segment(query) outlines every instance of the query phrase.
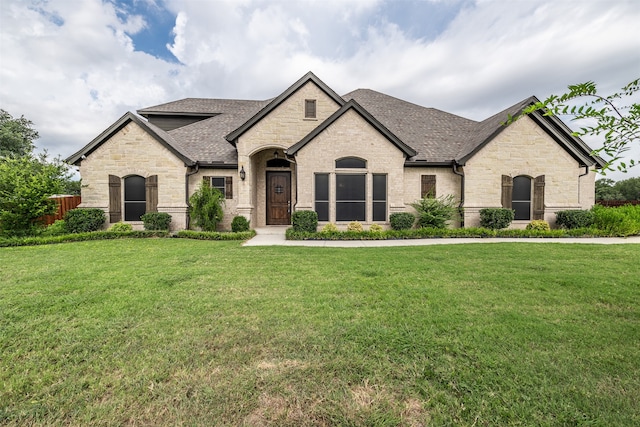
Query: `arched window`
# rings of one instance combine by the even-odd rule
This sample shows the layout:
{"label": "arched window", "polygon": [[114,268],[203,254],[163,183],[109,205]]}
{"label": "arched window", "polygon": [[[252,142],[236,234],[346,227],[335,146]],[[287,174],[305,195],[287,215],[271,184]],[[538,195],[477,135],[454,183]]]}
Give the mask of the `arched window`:
{"label": "arched window", "polygon": [[124,205],[125,221],[141,221],[141,216],[146,213],[145,177],[133,175],[124,179]]}
{"label": "arched window", "polygon": [[366,161],[362,159],[355,157],[344,157],[346,158],[337,159],[335,162],[335,166],[337,169],[348,168],[367,168]]}
{"label": "arched window", "polygon": [[512,208],[515,212],[515,220],[531,220],[531,178],[524,176],[518,176],[513,179],[512,204]]}

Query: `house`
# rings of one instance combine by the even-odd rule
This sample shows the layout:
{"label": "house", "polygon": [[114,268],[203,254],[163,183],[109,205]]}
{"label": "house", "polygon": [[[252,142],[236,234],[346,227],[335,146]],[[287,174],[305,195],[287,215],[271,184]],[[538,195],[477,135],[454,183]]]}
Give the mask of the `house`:
{"label": "house", "polygon": [[101,208],[107,213],[109,223],[124,221],[140,226],[140,214],[152,211],[168,212],[172,217],[172,229],[188,228],[188,198],[205,179],[225,195],[225,217],[221,227],[228,229],[233,216],[244,215],[254,227],[289,224],[292,211],[316,210],[321,226],[328,221],[342,226],[353,220],[388,225],[391,214],[412,209],[406,205],[428,194],[439,196],[452,194],[464,208],[463,226],[479,226],[479,210],[490,207],[509,207],[516,211],[513,227],[522,227],[533,219],[544,219],[553,224],[558,210],[590,208],[594,203],[594,169],[604,166],[601,160],[557,118],[534,113],[507,126],[503,124],[509,115],[515,115],[537,99],[530,97],[481,122],[474,121],[431,108],[427,108],[368,89],[359,89],[341,96],[310,72],[272,100],[184,99],[127,113],[66,161],[79,167],[82,180],[82,207]]}

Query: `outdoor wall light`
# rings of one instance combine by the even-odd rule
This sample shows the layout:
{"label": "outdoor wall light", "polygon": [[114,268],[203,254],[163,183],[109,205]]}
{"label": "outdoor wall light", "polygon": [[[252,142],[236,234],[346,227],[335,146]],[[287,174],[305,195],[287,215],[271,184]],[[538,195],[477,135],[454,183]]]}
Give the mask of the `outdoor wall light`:
{"label": "outdoor wall light", "polygon": [[241,180],[244,181],[246,177],[246,173],[243,166],[241,166],[241,169],[239,173]]}
{"label": "outdoor wall light", "polygon": [[274,153],[274,158],[277,159],[278,159],[279,155],[277,150],[275,150]]}

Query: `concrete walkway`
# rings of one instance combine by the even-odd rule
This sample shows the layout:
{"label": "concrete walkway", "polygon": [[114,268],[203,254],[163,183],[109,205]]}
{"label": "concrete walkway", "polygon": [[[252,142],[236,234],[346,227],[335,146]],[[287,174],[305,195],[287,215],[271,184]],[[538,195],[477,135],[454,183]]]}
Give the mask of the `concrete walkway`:
{"label": "concrete walkway", "polygon": [[321,247],[388,247],[434,245],[476,243],[503,243],[507,242],[542,243],[613,244],[625,244],[640,243],[640,235],[626,238],[436,238],[393,240],[322,241],[313,240],[295,241],[289,241],[285,239],[285,233],[288,226],[270,226],[256,229],[257,235],[243,244],[246,246],[298,246]]}

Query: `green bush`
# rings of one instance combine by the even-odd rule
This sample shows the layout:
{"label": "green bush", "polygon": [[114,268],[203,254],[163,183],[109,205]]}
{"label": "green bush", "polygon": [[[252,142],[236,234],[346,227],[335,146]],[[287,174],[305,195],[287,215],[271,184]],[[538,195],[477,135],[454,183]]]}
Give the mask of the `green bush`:
{"label": "green bush", "polygon": [[68,233],[65,221],[63,220],[56,220],[54,223],[48,226],[42,231],[41,236],[59,236]]}
{"label": "green bush", "polygon": [[190,216],[193,221],[194,225],[199,227],[204,231],[216,231],[218,223],[222,220],[224,213],[222,206],[225,202],[224,194],[217,189],[212,187],[208,181],[202,181],[200,186],[189,199],[190,205]]}
{"label": "green bush", "polygon": [[294,231],[305,232],[316,232],[318,224],[318,216],[316,212],[308,210],[294,212],[292,216],[292,223]]}
{"label": "green bush", "polygon": [[67,231],[71,233],[81,233],[97,231],[102,228],[106,220],[106,215],[102,209],[94,208],[77,208],[66,212],[64,218]]}
{"label": "green bush", "polygon": [[416,202],[410,204],[417,212],[417,225],[421,228],[446,228],[447,222],[453,219],[457,213],[457,204],[453,194],[436,198],[425,197]]}
{"label": "green bush", "polygon": [[393,230],[406,230],[412,228],[416,218],[412,213],[406,212],[399,212],[390,214],[390,225]]}
{"label": "green bush", "polygon": [[251,230],[242,232],[210,232],[187,230],[182,230],[176,233],[175,237],[202,240],[247,240],[255,236],[256,234],[255,230]]}
{"label": "green bush", "polygon": [[510,209],[500,208],[485,208],[480,210],[480,223],[481,227],[490,229],[495,230],[506,228],[510,225],[514,218],[514,211]]}
{"label": "green bush", "polygon": [[622,236],[636,235],[640,233],[640,205],[627,205],[619,207],[606,207],[599,205],[594,205],[592,209],[593,217],[593,226],[597,229],[605,232],[611,235]]}
{"label": "green bush", "polygon": [[231,225],[232,232],[241,232],[248,231],[250,228],[250,222],[244,216],[238,215],[233,218]]}
{"label": "green bush", "polygon": [[152,230],[150,231],[160,230],[169,231],[172,218],[170,214],[163,212],[147,212],[141,216],[145,230]]}
{"label": "green bush", "polygon": [[533,220],[526,226],[526,230],[532,230],[549,231],[550,227],[548,222],[544,220]]}
{"label": "green bush", "polygon": [[113,224],[109,227],[108,231],[115,232],[128,232],[133,231],[133,226],[130,224],[122,222],[118,222]]}
{"label": "green bush", "polygon": [[347,226],[347,231],[361,232],[364,231],[363,227],[361,223],[357,221],[351,221]]}
{"label": "green bush", "polygon": [[565,210],[556,212],[556,223],[558,227],[567,229],[584,228],[591,226],[593,223],[594,216],[592,211],[588,210]]}

